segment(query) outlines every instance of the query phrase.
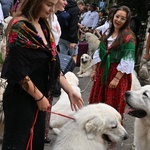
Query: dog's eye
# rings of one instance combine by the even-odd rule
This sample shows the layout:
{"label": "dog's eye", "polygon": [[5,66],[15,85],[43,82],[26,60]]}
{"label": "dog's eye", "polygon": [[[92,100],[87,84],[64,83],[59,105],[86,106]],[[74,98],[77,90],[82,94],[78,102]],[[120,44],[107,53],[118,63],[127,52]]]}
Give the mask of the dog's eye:
{"label": "dog's eye", "polygon": [[147,97],[148,97],[147,93],[145,92],[143,92],[143,95]]}
{"label": "dog's eye", "polygon": [[117,128],[117,125],[113,126],[110,128],[114,129]]}

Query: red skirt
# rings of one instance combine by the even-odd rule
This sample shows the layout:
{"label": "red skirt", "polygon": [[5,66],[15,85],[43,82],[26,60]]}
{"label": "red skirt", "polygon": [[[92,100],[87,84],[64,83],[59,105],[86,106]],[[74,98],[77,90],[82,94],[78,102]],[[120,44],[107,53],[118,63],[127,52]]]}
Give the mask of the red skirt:
{"label": "red skirt", "polygon": [[131,74],[124,74],[122,78],[120,79],[119,83],[116,88],[112,88],[114,89],[108,87],[109,84],[115,76],[118,71],[117,69],[116,69],[118,65],[117,63],[112,63],[110,67],[108,77],[106,84],[102,84],[102,81],[101,83],[103,69],[101,68],[97,68],[96,79],[96,81],[94,81],[90,94],[89,100],[89,104],[98,103],[103,102],[101,103],[105,103],[115,108],[122,116],[123,117],[124,110],[126,105],[124,99],[124,95],[126,91],[131,89],[131,80],[132,82]]}

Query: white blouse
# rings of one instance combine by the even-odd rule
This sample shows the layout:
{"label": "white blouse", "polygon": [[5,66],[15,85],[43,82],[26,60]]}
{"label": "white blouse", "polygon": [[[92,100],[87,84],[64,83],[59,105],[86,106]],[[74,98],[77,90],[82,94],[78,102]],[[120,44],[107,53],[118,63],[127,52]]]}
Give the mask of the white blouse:
{"label": "white blouse", "polygon": [[[134,60],[124,60],[123,57],[117,67],[117,70],[123,73],[129,74],[133,72],[134,68],[134,64],[135,64]],[[98,51],[97,49],[93,55],[93,63],[95,64],[101,61],[100,57],[99,56],[99,48]],[[111,35],[108,39],[108,47],[113,43],[116,38],[117,37],[112,38]]]}
{"label": "white blouse", "polygon": [[55,43],[57,46],[61,35],[61,30],[60,25],[58,21],[57,17],[54,13],[54,15],[52,15],[50,21],[49,19],[49,23],[51,27],[53,35],[55,40]]}

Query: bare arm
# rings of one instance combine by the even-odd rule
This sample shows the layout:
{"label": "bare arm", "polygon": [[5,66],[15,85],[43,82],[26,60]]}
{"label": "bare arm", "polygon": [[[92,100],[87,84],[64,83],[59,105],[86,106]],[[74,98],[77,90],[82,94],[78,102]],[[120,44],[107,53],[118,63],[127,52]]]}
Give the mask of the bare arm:
{"label": "bare arm", "polygon": [[24,79],[19,82],[22,88],[29,94],[34,98],[37,103],[39,110],[45,111],[49,109],[50,107],[49,101],[48,100],[38,89],[33,83],[29,77],[30,76],[26,76]]}
{"label": "bare arm", "polygon": [[120,80],[124,74],[125,73],[123,73],[120,71],[118,71],[112,81],[110,82],[109,87],[110,88],[116,88]]}
{"label": "bare arm", "polygon": [[95,81],[96,72],[98,67],[99,67],[100,63],[98,63],[94,65],[92,74],[91,75],[91,80],[94,81]]}

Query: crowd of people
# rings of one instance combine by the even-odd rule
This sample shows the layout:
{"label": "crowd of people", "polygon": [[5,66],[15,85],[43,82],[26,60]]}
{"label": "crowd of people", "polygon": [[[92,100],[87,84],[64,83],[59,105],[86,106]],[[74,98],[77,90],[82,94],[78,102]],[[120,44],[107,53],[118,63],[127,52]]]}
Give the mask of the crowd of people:
{"label": "crowd of people", "polygon": [[[125,91],[130,90],[132,80],[131,75],[134,69],[135,57],[136,43],[140,27],[135,31],[130,28],[132,16],[130,9],[126,6],[119,6],[115,5],[109,8],[106,7],[106,3],[100,4],[87,4],[80,0],[19,0],[15,1],[9,0],[0,1],[0,19],[2,24],[4,23],[4,19],[12,15],[12,19],[9,24],[6,31],[7,41],[7,51],[5,60],[2,69],[1,76],[7,80],[8,84],[3,96],[3,105],[5,117],[5,123],[2,150],[7,150],[11,149],[16,150],[22,150],[32,146],[33,150],[44,150],[44,142],[51,142],[48,138],[50,114],[56,82],[59,82],[62,88],[65,90],[69,97],[72,110],[79,110],[83,105],[83,99],[74,91],[66,80],[61,70],[58,53],[61,53],[72,56],[76,63],[78,52],[78,45],[80,32],[84,32],[85,27],[94,34],[96,34],[101,41],[98,50],[97,49],[93,55],[95,62],[91,76],[93,84],[89,98],[89,104],[98,103],[102,102],[110,105],[116,109],[123,116],[125,107],[124,96]],[[145,59],[150,60],[149,49],[147,47]],[[34,134],[30,132],[34,127]]]}

